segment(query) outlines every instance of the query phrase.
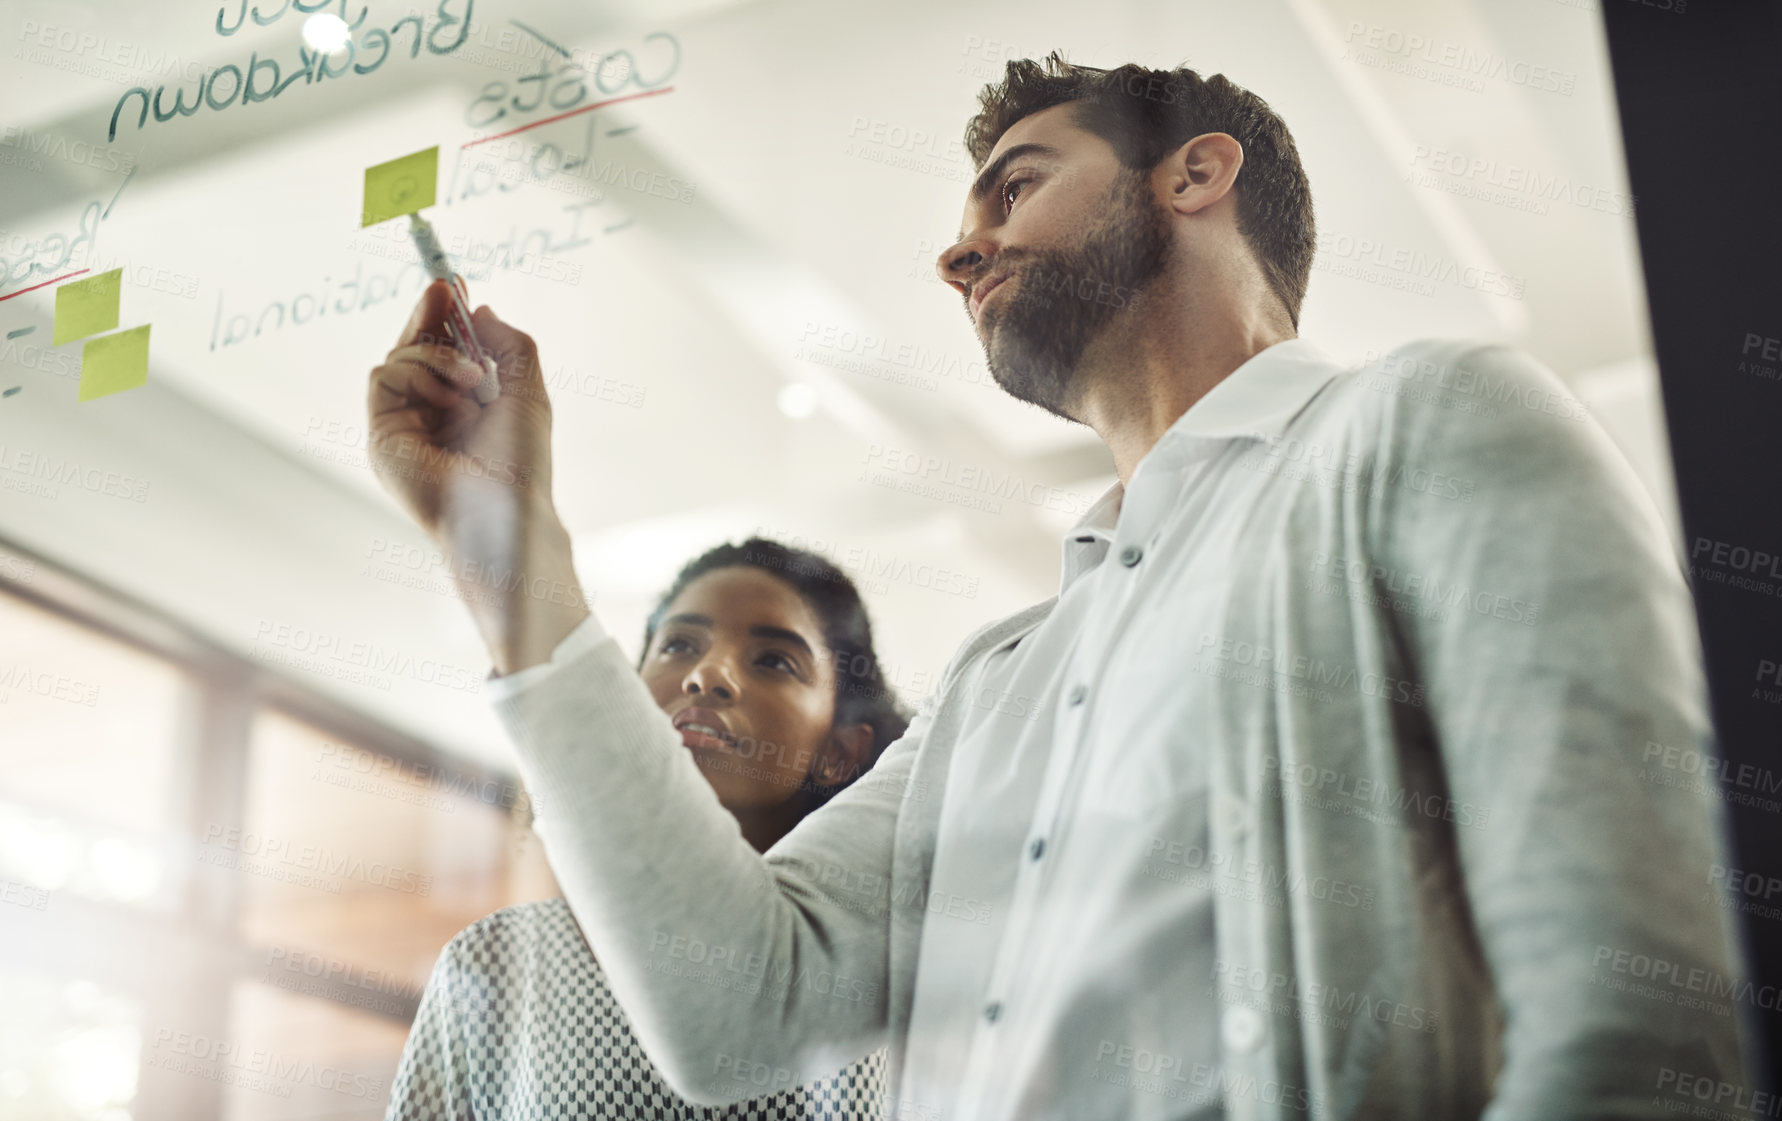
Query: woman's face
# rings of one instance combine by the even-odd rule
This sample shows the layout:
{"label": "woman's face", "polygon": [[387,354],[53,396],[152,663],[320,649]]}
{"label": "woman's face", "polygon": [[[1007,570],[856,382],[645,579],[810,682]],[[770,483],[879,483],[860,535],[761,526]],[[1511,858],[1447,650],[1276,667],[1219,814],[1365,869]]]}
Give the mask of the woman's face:
{"label": "woman's face", "polygon": [[819,617],[789,585],[759,568],[734,566],[711,570],[696,579],[670,604],[642,662],[641,675],[659,706],[668,714],[722,804],[734,813],[803,806],[802,784],[831,785],[852,775],[872,735],[866,724],[833,729],[835,686],[833,659],[828,656]]}

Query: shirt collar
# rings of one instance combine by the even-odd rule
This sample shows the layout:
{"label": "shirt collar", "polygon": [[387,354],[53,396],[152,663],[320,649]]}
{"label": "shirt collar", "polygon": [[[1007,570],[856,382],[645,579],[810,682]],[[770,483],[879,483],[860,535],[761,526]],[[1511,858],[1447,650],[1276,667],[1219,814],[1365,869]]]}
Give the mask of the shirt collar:
{"label": "shirt collar", "polygon": [[1275,439],[1319,390],[1340,372],[1340,366],[1312,341],[1294,337],[1272,345],[1252,356],[1192,405],[1165,434],[1166,440],[1178,431],[1187,436],[1211,439],[1250,438]]}
{"label": "shirt collar", "polygon": [[[1279,439],[1288,424],[1342,368],[1309,339],[1293,338],[1271,345],[1245,361],[1184,412],[1140,463],[1140,467],[1156,459],[1176,466],[1212,450],[1214,446],[1235,439]],[[1104,558],[1114,536],[1126,489],[1116,480],[1063,537],[1061,592]]]}

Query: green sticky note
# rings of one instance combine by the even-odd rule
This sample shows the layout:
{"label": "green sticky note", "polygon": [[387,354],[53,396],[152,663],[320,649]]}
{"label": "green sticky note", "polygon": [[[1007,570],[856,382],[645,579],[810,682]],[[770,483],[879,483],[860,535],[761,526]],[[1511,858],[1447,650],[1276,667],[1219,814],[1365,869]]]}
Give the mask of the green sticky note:
{"label": "green sticky note", "polygon": [[118,268],[102,274],[63,285],[56,290],[52,346],[114,329],[118,326],[122,269]]}
{"label": "green sticky note", "polygon": [[83,402],[142,386],[147,381],[150,324],[89,340],[83,345],[82,365],[77,400]]}
{"label": "green sticky note", "polygon": [[435,204],[438,169],[438,146],[366,169],[365,177],[362,227],[409,214]]}

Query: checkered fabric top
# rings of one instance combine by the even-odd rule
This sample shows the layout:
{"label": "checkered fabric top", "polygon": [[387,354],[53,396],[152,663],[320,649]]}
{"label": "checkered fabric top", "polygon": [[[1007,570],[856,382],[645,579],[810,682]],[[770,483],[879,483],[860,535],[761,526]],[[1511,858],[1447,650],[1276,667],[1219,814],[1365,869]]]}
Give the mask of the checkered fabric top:
{"label": "checkered fabric top", "polygon": [[846,1121],[877,1117],[885,1081],[885,1052],[877,1051],[831,1077],[725,1107],[703,1107],[684,1101],[670,1089],[644,1053],[564,899],[554,899],[500,910],[462,931],[442,952],[424,993],[394,1081],[385,1121],[544,1121],[596,1119],[623,1121]]}

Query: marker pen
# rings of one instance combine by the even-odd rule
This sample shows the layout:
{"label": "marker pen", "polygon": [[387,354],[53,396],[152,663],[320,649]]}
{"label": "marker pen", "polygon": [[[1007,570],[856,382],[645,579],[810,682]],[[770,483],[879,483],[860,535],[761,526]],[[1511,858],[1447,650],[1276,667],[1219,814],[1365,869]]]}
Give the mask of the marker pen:
{"label": "marker pen", "polygon": [[452,301],[449,311],[447,325],[459,347],[483,369],[483,378],[475,388],[475,396],[479,403],[488,404],[500,396],[496,362],[486,352],[474,335],[464,282],[454,271],[431,226],[417,213],[410,213],[410,233],[430,277],[449,282]]}

